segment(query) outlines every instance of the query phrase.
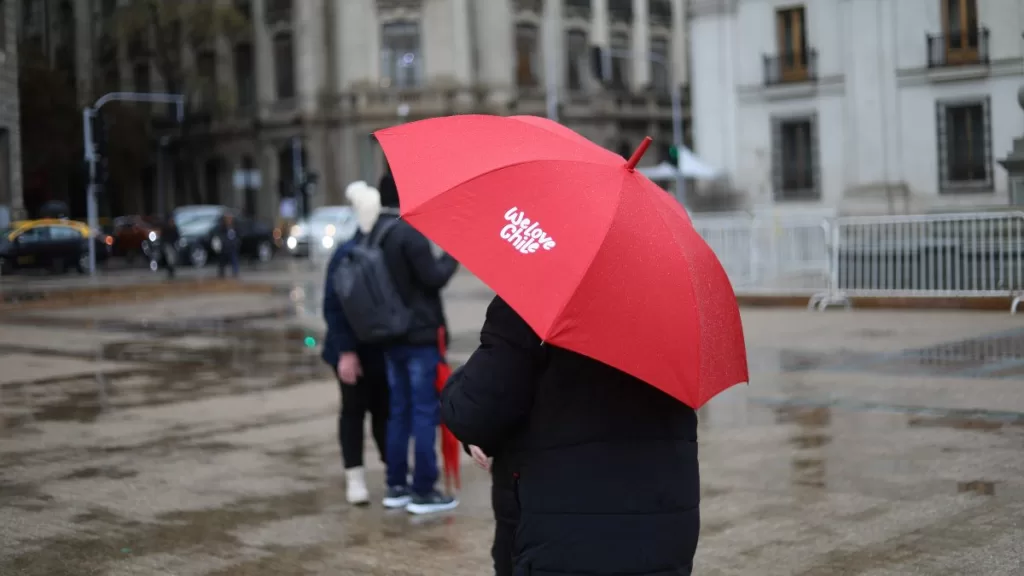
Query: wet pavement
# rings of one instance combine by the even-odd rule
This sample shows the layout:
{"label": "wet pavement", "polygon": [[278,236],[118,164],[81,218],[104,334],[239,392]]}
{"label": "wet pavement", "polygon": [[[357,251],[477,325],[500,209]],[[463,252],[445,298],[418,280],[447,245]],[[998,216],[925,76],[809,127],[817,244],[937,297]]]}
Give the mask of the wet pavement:
{"label": "wet pavement", "polygon": [[[327,574],[364,575],[480,575],[489,573],[489,477],[465,462],[461,507],[452,514],[423,519],[346,505],[336,442],[337,385],[319,360],[318,275],[293,271],[275,278],[281,289],[272,294],[220,294],[166,299],[156,302],[33,310],[0,318],[0,575],[124,574],[255,575]],[[697,559],[699,575],[844,575],[1023,574],[1024,570],[1024,333],[1018,319],[1002,313],[839,311],[825,313],[755,309],[744,311],[753,382],[714,399],[700,414],[703,532]],[[461,275],[447,294],[455,361],[471,352],[490,293],[471,277]],[[369,459],[374,497],[382,496],[382,466]]]}

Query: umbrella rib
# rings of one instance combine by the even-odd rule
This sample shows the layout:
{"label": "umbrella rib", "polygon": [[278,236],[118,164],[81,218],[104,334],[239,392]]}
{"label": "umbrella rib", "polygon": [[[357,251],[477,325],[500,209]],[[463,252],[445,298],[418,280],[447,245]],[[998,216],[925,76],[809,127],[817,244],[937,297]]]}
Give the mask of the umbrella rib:
{"label": "umbrella rib", "polygon": [[[568,160],[539,158],[535,159],[524,160],[490,169],[483,172],[452,186],[449,190],[466,185],[489,176],[506,169],[510,169],[531,163],[550,162],[581,164],[606,168],[611,167],[607,164],[598,162],[583,160]],[[437,210],[445,209],[446,205],[442,204],[429,210],[424,210],[424,207],[435,203],[446,195],[446,191],[441,193],[434,195],[416,207],[403,214],[403,217],[418,216],[423,216]]]}
{"label": "umbrella rib", "polygon": [[[619,194],[614,208],[611,213],[611,220],[595,250],[589,262],[574,285],[578,287],[587,276],[603,246],[608,240],[612,226],[622,202],[622,183],[619,184]],[[560,307],[557,313],[553,316],[549,331],[554,327],[559,319],[574,297],[577,292],[573,291],[569,295],[566,300]],[[542,341],[548,341],[553,334],[549,333],[542,336]],[[621,182],[625,182],[626,174],[623,174]]]}

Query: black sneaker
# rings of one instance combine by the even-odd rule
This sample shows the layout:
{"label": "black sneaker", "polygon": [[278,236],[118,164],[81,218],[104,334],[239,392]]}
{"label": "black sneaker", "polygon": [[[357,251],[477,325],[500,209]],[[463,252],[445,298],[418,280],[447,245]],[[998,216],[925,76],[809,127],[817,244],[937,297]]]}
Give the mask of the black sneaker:
{"label": "black sneaker", "polygon": [[451,510],[458,506],[458,500],[452,497],[441,493],[435,490],[425,495],[413,495],[411,502],[406,506],[406,510],[410,513],[418,515],[427,514]]}
{"label": "black sneaker", "polygon": [[406,486],[389,486],[386,495],[382,501],[383,506],[390,509],[401,508],[405,507],[411,503],[412,499],[412,495],[410,489]]}

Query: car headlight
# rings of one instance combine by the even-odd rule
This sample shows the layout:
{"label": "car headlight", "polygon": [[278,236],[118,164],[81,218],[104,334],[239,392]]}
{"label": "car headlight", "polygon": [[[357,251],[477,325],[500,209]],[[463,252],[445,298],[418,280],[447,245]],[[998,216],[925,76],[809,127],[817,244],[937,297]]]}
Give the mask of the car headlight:
{"label": "car headlight", "polygon": [[295,236],[289,236],[286,241],[286,244],[289,249],[294,250],[297,246],[297,240]]}
{"label": "car headlight", "polygon": [[334,240],[333,236],[324,236],[321,241],[322,245],[325,249],[331,249],[334,245]]}
{"label": "car headlight", "polygon": [[222,240],[218,237],[214,237],[211,241],[211,247],[214,252],[220,252],[222,247]]}
{"label": "car headlight", "polygon": [[147,236],[149,241],[154,242],[157,240],[157,235],[155,231],[150,231]]}
{"label": "car headlight", "polygon": [[289,235],[293,237],[297,237],[302,235],[304,231],[301,225],[293,225],[290,229]]}
{"label": "car headlight", "polygon": [[329,224],[325,227],[324,234],[325,236],[329,236],[331,237],[335,236],[336,232],[335,226],[333,224]]}

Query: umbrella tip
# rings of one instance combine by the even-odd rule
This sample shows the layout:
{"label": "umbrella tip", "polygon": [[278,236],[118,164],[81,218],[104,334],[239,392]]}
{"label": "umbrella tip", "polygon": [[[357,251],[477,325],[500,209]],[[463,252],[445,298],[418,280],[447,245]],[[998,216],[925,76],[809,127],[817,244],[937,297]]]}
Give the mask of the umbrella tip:
{"label": "umbrella tip", "polygon": [[628,171],[633,172],[641,159],[649,147],[653,140],[650,136],[647,135],[627,162],[625,166]]}

